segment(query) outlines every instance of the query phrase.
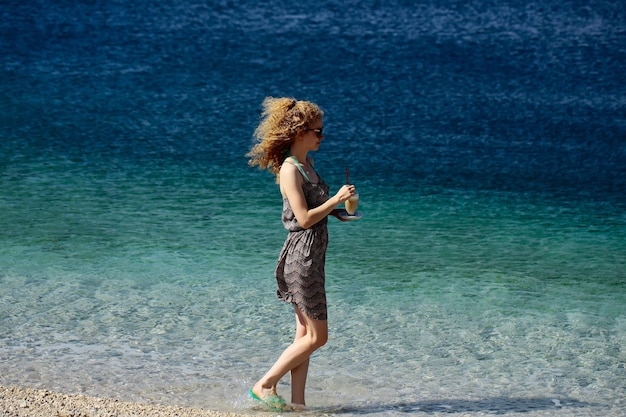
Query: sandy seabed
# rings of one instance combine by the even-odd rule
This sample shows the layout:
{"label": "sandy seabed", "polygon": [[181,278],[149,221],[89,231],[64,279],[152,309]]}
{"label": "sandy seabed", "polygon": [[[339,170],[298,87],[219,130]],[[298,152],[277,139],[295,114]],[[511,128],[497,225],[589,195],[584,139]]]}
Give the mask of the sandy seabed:
{"label": "sandy seabed", "polygon": [[90,397],[82,395],[67,395],[44,390],[0,386],[0,417],[136,417],[148,416],[153,417],[250,417],[245,415],[197,408],[170,406],[118,401],[114,399]]}

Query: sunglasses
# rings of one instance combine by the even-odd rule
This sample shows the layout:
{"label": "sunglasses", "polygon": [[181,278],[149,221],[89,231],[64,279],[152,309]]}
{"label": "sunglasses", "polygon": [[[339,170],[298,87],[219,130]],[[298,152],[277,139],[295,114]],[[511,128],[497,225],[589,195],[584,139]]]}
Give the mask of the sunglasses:
{"label": "sunglasses", "polygon": [[311,131],[315,132],[315,133],[318,138],[322,138],[323,134],[323,126],[322,128],[316,129],[308,128],[303,130],[306,132],[307,131]]}

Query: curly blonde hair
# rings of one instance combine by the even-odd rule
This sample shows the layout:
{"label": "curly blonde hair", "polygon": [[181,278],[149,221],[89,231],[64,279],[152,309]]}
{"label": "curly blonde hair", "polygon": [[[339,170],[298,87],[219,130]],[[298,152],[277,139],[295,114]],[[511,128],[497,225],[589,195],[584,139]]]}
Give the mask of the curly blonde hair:
{"label": "curly blonde hair", "polygon": [[249,159],[249,165],[258,166],[262,169],[267,169],[276,176],[277,183],[280,168],[290,147],[298,133],[298,130],[307,128],[313,123],[323,117],[323,111],[315,104],[308,101],[298,100],[291,98],[282,98],[266,97],[262,104],[263,110],[261,116],[262,120],[254,132],[256,143],[246,155]]}

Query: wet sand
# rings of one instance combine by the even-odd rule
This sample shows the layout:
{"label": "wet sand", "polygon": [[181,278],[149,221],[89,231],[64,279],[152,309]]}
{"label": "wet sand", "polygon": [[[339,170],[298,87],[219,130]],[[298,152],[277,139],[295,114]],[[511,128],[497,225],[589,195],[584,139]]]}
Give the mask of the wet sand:
{"label": "wet sand", "polygon": [[142,403],[126,402],[105,398],[98,398],[81,395],[68,395],[49,391],[24,388],[0,386],[0,416],[6,417],[127,417],[149,416],[154,417],[250,417],[245,415],[197,408],[170,406]]}

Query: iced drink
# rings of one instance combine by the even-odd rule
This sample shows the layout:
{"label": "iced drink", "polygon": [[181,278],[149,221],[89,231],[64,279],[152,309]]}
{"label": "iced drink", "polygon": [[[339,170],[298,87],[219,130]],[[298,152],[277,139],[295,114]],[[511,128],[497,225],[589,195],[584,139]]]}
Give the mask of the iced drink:
{"label": "iced drink", "polygon": [[360,194],[356,193],[355,194],[345,201],[345,208],[348,214],[352,215],[356,212],[359,201],[359,195]]}

